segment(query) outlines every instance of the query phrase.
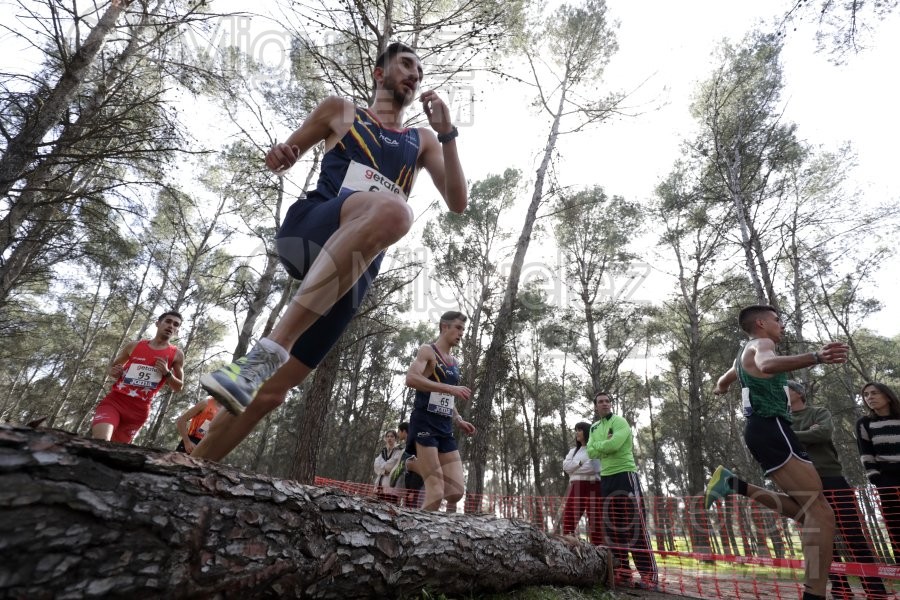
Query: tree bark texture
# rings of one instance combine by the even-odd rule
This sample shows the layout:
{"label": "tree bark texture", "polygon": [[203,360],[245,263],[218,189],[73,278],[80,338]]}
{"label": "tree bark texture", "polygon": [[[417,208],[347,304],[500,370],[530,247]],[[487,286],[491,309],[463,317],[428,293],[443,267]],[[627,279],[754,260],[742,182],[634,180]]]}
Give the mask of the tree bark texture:
{"label": "tree bark texture", "polygon": [[79,438],[67,433],[0,424],[0,583],[0,597],[39,600],[45,598],[328,598],[395,597],[427,589],[450,595],[503,590],[530,583],[592,585],[608,581],[609,551],[568,538],[549,536],[524,523],[482,515],[443,514],[399,508],[379,501],[350,496],[338,491],[243,472],[182,454]]}

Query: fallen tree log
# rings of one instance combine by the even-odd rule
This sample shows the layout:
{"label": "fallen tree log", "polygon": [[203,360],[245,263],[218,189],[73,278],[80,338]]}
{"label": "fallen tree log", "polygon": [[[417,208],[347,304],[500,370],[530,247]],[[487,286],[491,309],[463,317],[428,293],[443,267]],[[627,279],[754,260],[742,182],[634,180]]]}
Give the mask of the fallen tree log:
{"label": "fallen tree log", "polygon": [[159,598],[330,598],[393,597],[417,594],[424,589],[451,595],[504,590],[530,584],[591,585],[607,582],[609,551],[567,538],[547,535],[526,523],[481,515],[447,514],[410,510],[328,489],[247,473],[178,453],[95,441],[52,430],[36,430],[14,425],[0,425],[0,578],[0,597],[37,599],[98,597]]}

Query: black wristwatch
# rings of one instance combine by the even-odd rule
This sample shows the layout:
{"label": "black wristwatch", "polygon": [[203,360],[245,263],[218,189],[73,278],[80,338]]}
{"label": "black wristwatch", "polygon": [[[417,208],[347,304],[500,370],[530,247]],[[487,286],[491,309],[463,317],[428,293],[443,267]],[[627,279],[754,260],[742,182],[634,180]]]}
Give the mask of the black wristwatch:
{"label": "black wristwatch", "polygon": [[457,127],[453,126],[450,132],[445,133],[441,133],[437,134],[438,141],[442,144],[446,143],[458,137],[459,133]]}

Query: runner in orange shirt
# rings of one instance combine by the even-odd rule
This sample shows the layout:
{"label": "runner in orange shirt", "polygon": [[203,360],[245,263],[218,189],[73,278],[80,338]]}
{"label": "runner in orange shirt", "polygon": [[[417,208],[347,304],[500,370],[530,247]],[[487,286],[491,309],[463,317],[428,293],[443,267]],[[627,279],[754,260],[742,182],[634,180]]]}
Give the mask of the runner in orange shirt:
{"label": "runner in orange shirt", "polygon": [[211,422],[222,406],[210,395],[206,400],[198,403],[178,417],[176,424],[181,440],[175,451],[191,454],[196,444],[200,442],[208,431]]}

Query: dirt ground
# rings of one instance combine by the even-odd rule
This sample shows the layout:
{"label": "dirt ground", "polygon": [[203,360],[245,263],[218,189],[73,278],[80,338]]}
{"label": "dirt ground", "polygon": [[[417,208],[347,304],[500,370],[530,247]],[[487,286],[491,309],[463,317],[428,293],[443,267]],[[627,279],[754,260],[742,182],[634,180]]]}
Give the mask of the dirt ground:
{"label": "dirt ground", "polygon": [[653,592],[641,590],[616,590],[616,595],[621,597],[624,600],[631,598],[639,598],[647,600],[656,600],[679,599],[688,598],[685,596],[681,596],[672,594],[657,592]]}

